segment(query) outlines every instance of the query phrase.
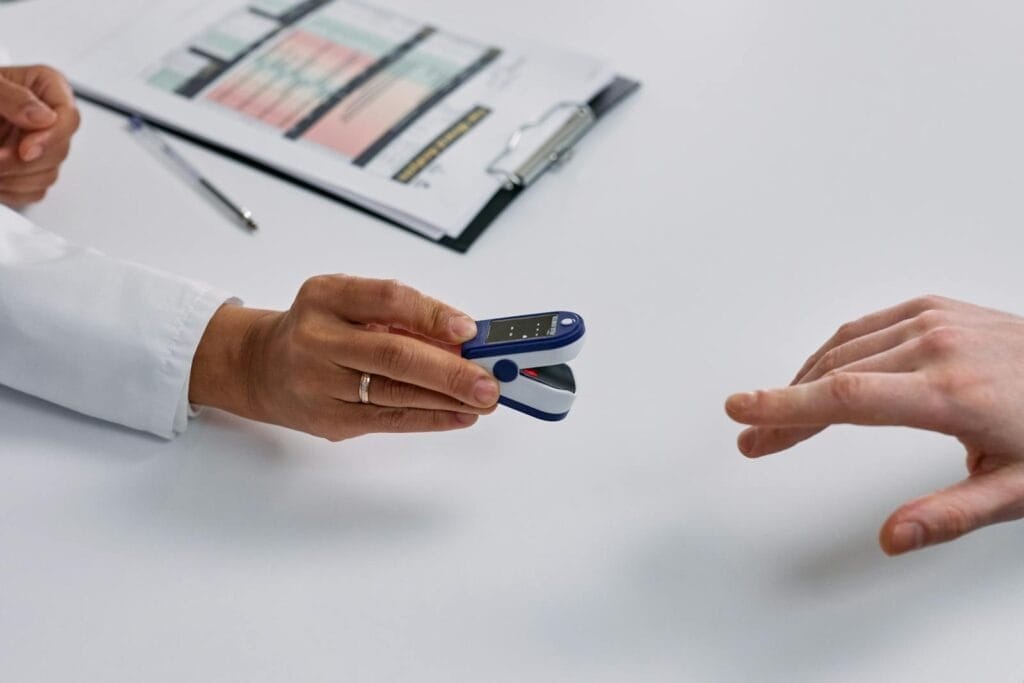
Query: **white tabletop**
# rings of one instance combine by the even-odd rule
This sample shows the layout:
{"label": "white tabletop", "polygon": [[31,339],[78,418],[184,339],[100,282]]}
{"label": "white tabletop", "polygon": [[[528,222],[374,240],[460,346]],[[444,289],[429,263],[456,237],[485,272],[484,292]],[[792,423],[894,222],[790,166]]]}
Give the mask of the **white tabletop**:
{"label": "white tabletop", "polygon": [[[564,307],[584,314],[591,335],[576,368],[581,394],[568,421],[551,426],[503,409],[471,431],[436,436],[370,437],[338,445],[220,414],[208,414],[170,443],[78,416],[9,390],[0,390],[0,672],[10,681],[340,681],[1022,680],[1024,523],[988,529],[951,545],[899,559],[886,559],[876,545],[877,527],[898,504],[963,476],[962,448],[950,439],[902,430],[836,429],[788,454],[752,463],[739,456],[721,403],[730,391],[782,384],[839,322],[929,291],[1024,312],[1022,242],[1024,6],[1017,2],[757,0],[485,3],[439,0],[428,4],[438,21],[517,31],[608,58],[645,84],[642,92],[599,126],[566,169],[544,179],[505,214],[465,257],[182,142],[180,148],[233,194],[251,204],[264,228],[252,237],[233,227],[129,138],[119,118],[89,106],[59,187],[28,215],[48,228],[111,253],[212,282],[260,306],[286,307],[303,278],[323,271],[397,277],[482,317]],[[99,2],[31,0],[0,9],[0,36],[19,54],[37,58],[48,24],[68,30]],[[390,3],[423,12],[420,2]]]}

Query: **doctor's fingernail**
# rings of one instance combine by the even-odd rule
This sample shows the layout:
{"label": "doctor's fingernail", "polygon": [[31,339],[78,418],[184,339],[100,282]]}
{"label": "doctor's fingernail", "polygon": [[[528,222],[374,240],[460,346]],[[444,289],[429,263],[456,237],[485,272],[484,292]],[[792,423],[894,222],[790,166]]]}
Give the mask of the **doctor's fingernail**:
{"label": "doctor's fingernail", "polygon": [[477,327],[475,322],[467,316],[458,316],[451,319],[449,326],[450,330],[457,338],[464,339],[471,339],[475,337],[477,333]]}
{"label": "doctor's fingernail", "polygon": [[500,395],[500,390],[495,380],[484,378],[478,380],[474,388],[474,396],[479,403],[486,405],[490,405],[496,402]]}
{"label": "doctor's fingernail", "polygon": [[34,124],[47,124],[55,120],[56,116],[54,112],[41,104],[29,104],[23,109],[23,113],[27,120]]}
{"label": "doctor's fingernail", "polygon": [[25,155],[24,160],[27,162],[31,162],[36,160],[40,158],[43,154],[43,149],[40,145],[36,145],[29,148]]}
{"label": "doctor's fingernail", "polygon": [[905,522],[897,524],[893,530],[892,541],[892,550],[897,553],[901,553],[919,549],[925,545],[925,532],[923,526],[916,522]]}

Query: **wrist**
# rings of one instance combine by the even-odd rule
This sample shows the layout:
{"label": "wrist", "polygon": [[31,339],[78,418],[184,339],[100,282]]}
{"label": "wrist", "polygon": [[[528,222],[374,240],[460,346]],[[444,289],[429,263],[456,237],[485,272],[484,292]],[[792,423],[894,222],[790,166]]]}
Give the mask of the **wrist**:
{"label": "wrist", "polygon": [[279,316],[279,312],[247,308],[228,304],[221,307],[211,319],[201,339],[192,363],[189,391],[189,400],[192,404],[220,409],[250,419],[263,420],[267,411],[261,400],[263,393],[259,390],[260,360],[268,329]]}

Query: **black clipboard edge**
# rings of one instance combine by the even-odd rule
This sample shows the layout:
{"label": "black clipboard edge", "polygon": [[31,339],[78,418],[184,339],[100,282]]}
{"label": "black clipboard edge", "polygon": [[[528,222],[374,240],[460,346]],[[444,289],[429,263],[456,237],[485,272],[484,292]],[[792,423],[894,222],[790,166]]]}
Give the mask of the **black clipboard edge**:
{"label": "black clipboard edge", "polygon": [[[526,188],[518,186],[511,189],[501,189],[457,238],[445,237],[437,242],[460,253],[466,253],[473,244],[494,221]],[[641,87],[640,82],[622,77],[617,77],[612,83],[592,98],[587,104],[598,121]]]}
{"label": "black clipboard edge", "polygon": [[[363,213],[432,243],[441,245],[464,255],[481,235],[524,189],[520,187],[499,190],[457,238],[447,237],[436,240],[380,213],[331,192],[244,154],[170,124],[140,115],[148,125],[224,156],[230,159]],[[618,77],[587,103],[598,120],[639,88],[640,82]],[[129,108],[76,89],[76,97],[82,100],[127,117],[140,116]]]}

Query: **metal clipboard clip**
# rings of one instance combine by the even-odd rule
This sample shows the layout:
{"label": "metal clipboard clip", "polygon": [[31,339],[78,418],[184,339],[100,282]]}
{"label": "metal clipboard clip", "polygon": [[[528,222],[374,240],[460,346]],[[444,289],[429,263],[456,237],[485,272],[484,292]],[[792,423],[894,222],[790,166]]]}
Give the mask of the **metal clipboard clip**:
{"label": "metal clipboard clip", "polygon": [[[593,127],[597,119],[590,107],[585,104],[574,102],[563,102],[553,106],[541,117],[516,129],[510,137],[505,148],[487,167],[486,172],[504,179],[505,189],[510,190],[520,187],[528,187],[548,169],[567,162],[571,158],[573,146]],[[524,138],[530,131],[544,126],[560,113],[571,109],[571,114],[564,124],[532,154],[515,169],[502,168],[502,163],[517,151]]]}

